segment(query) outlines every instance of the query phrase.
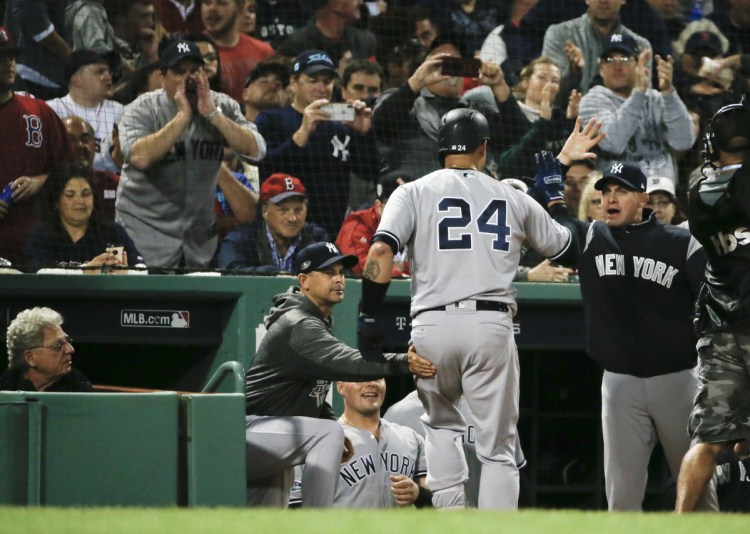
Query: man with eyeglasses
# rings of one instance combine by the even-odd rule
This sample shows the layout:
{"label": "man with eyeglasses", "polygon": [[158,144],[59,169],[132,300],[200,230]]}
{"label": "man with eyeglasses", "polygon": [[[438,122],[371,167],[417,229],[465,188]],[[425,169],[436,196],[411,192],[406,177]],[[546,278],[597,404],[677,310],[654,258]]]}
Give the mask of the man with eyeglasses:
{"label": "man with eyeglasses", "polygon": [[149,265],[161,268],[195,270],[209,267],[217,247],[214,201],[218,173],[226,145],[241,157],[257,161],[265,156],[266,144],[254,125],[243,116],[238,103],[227,95],[210,90],[203,68],[204,60],[197,45],[188,40],[176,40],[164,49],[162,55],[163,89],[144,94],[124,108],[119,124],[121,147],[125,159],[116,204],[116,220],[125,227]]}
{"label": "man with eyeglasses", "polygon": [[602,122],[602,128],[607,137],[598,145],[601,152],[597,161],[599,170],[605,171],[614,161],[631,163],[640,166],[647,176],[664,176],[676,183],[678,174],[671,152],[690,149],[696,139],[697,131],[686,107],[673,86],[673,61],[671,56],[666,59],[656,56],[658,90],[650,87],[651,74],[648,65],[651,59],[651,49],[640,49],[637,41],[630,34],[616,33],[611,35],[599,59],[599,71],[604,85],[592,87],[581,99],[580,114],[585,121],[594,118]]}
{"label": "man with eyeglasses", "polygon": [[47,307],[37,307],[21,311],[9,325],[6,336],[9,368],[0,376],[0,390],[64,392],[92,392],[92,384],[84,374],[72,368],[72,356],[75,351],[72,345],[72,340],[62,329],[63,317],[57,312]]}

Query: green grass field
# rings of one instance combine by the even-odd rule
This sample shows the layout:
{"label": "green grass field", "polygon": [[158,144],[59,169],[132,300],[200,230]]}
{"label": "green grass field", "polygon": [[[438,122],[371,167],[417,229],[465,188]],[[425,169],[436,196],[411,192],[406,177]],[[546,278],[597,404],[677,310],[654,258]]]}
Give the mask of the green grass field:
{"label": "green grass field", "polygon": [[505,533],[542,534],[716,534],[750,533],[750,516],[734,514],[699,514],[680,516],[668,513],[622,513],[526,510],[518,512],[483,512],[473,511],[447,512],[407,510],[361,511],[347,510],[295,511],[235,509],[143,509],[108,508],[72,509],[49,508],[0,508],[0,534],[62,533],[79,534],[93,533],[188,534],[269,532],[277,534],[299,533],[358,534],[373,532],[388,534],[435,532],[454,532],[458,534]]}

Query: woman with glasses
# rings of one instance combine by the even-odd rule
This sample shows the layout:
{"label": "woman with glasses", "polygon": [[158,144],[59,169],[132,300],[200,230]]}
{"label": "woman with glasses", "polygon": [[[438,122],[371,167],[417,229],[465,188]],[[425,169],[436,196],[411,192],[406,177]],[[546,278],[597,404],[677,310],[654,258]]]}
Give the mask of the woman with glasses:
{"label": "woman with glasses", "polygon": [[89,169],[77,164],[69,164],[50,173],[42,192],[43,196],[39,223],[29,232],[26,251],[29,273],[45,268],[66,267],[81,268],[85,274],[110,273],[127,273],[120,268],[144,263],[143,259],[123,227],[116,223],[100,219],[95,186]]}
{"label": "woman with glasses", "polygon": [[84,374],[72,368],[72,356],[75,351],[72,345],[72,340],[62,329],[63,317],[57,312],[47,307],[37,307],[20,312],[10,324],[7,330],[8,369],[0,377],[0,390],[23,391],[72,392],[92,392],[92,384]]}

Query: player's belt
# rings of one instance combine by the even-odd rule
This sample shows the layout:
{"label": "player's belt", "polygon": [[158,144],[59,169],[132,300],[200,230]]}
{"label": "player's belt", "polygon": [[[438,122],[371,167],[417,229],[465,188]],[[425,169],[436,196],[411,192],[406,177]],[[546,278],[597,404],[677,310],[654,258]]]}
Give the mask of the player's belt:
{"label": "player's belt", "polygon": [[[486,300],[475,300],[477,311],[493,311],[508,312],[509,308],[506,303]],[[461,304],[467,301],[461,301],[446,305],[422,310],[415,315],[415,317],[424,312],[435,311],[448,311],[452,309],[459,309],[465,306]]]}

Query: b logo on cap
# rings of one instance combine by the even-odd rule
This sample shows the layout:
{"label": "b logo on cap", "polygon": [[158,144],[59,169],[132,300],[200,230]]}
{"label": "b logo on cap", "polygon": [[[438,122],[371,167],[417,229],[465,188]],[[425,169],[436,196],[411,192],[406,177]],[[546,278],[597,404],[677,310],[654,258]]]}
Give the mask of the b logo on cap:
{"label": "b logo on cap", "polygon": [[291,191],[294,190],[294,182],[292,178],[290,177],[285,177],[284,180],[285,187],[287,191]]}
{"label": "b logo on cap", "polygon": [[623,173],[622,172],[623,168],[623,164],[621,163],[614,163],[610,169],[610,173],[617,174]]}
{"label": "b logo on cap", "polygon": [[332,243],[326,243],[326,246],[331,254],[338,254],[339,252],[335,245]]}
{"label": "b logo on cap", "polygon": [[189,46],[187,43],[181,42],[182,43],[178,43],[177,48],[179,53],[188,53],[190,49],[189,50]]}

